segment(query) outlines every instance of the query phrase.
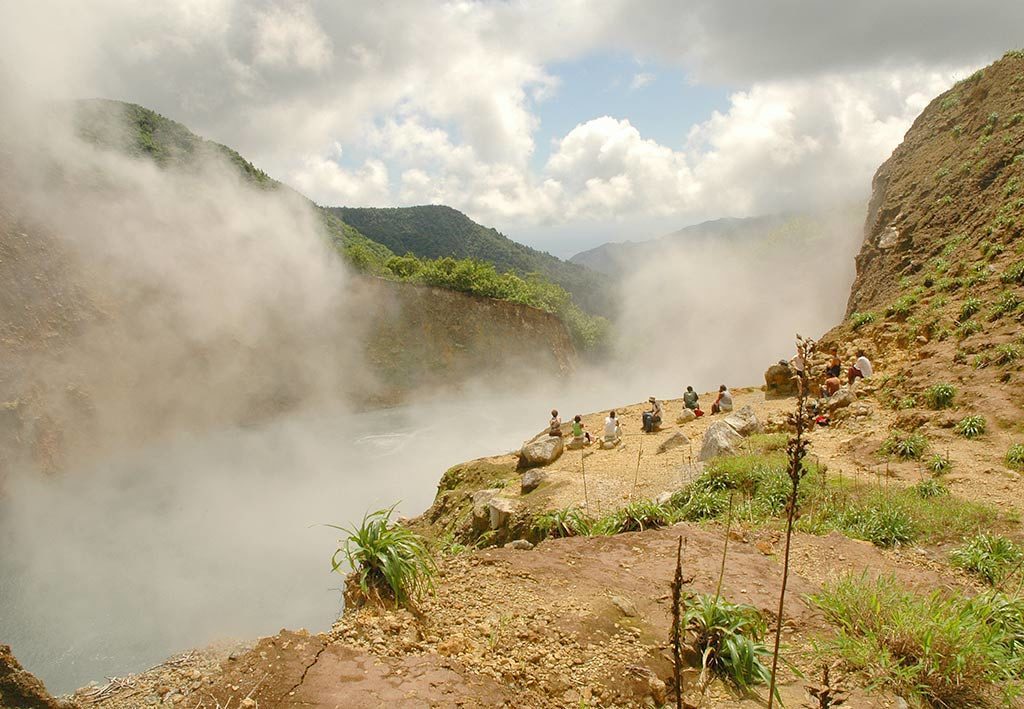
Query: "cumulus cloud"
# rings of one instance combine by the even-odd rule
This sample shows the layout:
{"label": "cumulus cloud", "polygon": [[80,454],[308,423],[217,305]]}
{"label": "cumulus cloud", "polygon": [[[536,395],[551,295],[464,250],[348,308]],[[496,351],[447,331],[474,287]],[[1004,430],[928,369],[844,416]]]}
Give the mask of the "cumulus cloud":
{"label": "cumulus cloud", "polygon": [[630,83],[630,90],[638,90],[654,82],[655,78],[656,78],[654,74],[647,72],[641,72],[634,75]]}

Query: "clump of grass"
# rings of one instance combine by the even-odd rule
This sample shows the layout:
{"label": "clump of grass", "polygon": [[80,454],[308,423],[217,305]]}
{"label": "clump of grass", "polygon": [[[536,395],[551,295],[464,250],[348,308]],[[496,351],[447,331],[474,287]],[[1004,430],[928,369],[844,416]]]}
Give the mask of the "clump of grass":
{"label": "clump of grass", "polygon": [[949,489],[938,480],[932,478],[922,480],[916,484],[914,489],[918,496],[925,499],[945,496],[949,494]]}
{"label": "clump of grass", "polygon": [[937,453],[929,458],[926,464],[927,469],[934,475],[941,475],[947,473],[951,468],[952,464],[950,458],[941,454]]}
{"label": "clump of grass", "polygon": [[980,322],[971,319],[957,325],[956,332],[958,339],[962,340],[984,329]]}
{"label": "clump of grass", "polygon": [[982,304],[978,298],[972,296],[966,299],[961,305],[958,321],[962,323],[967,321],[971,316],[977,313],[981,310]]}
{"label": "clump of grass", "polygon": [[907,433],[899,431],[893,431],[883,443],[881,449],[882,453],[906,460],[919,460],[925,451],[928,444],[927,439],[920,433]]}
{"label": "clump of grass", "polygon": [[990,320],[996,320],[1007,315],[1015,313],[1024,302],[1016,292],[1009,290],[1002,292],[999,298],[990,311]]}
{"label": "clump of grass", "polygon": [[938,592],[922,596],[905,589],[893,578],[846,577],[825,586],[820,594],[810,598],[839,629],[834,638],[827,641],[819,649],[839,655],[850,669],[866,673],[872,681],[906,697],[934,707],[958,707],[1012,704],[1020,694],[1024,659],[1020,635],[1024,629],[1024,601],[993,592],[970,598]]}
{"label": "clump of grass", "polygon": [[590,524],[585,514],[578,507],[571,506],[546,512],[536,517],[533,523],[532,528],[534,535],[541,539],[550,537],[559,538],[589,534]]}
{"label": "clump of grass", "polygon": [[701,657],[703,671],[710,671],[727,680],[740,689],[747,690],[757,685],[769,683],[770,671],[762,661],[769,653],[762,640],[766,631],[765,621],[757,609],[748,605],[729,603],[720,596],[700,594],[694,597],[688,603],[682,622],[693,638],[693,647]]}
{"label": "clump of grass", "polygon": [[623,507],[599,519],[589,526],[589,533],[593,535],[602,536],[662,527],[672,523],[676,519],[673,510],[650,500],[639,500],[630,503]]}
{"label": "clump of grass", "polygon": [[1024,261],[1018,261],[1006,269],[1000,277],[1003,283],[1015,283],[1024,285]]}
{"label": "clump of grass", "polygon": [[980,577],[993,586],[998,584],[1013,570],[1024,555],[1020,547],[1002,535],[981,533],[965,541],[965,543],[951,552],[951,562],[956,566],[964,569]]}
{"label": "clump of grass", "polygon": [[864,326],[875,321],[877,317],[875,313],[871,312],[856,312],[850,315],[851,326],[854,331],[858,330]]}
{"label": "clump of grass", "polygon": [[996,347],[993,361],[999,365],[1005,365],[1010,364],[1020,359],[1022,352],[1021,346],[1011,343],[1006,343]]}
{"label": "clump of grass", "polygon": [[915,293],[909,293],[900,297],[889,306],[886,310],[886,317],[905,318],[912,312],[919,299]]}
{"label": "clump of grass", "polygon": [[1007,466],[1016,470],[1024,470],[1024,444],[1014,444],[1007,452],[1005,459]]}
{"label": "clump of grass", "polygon": [[390,598],[400,605],[409,606],[425,591],[433,589],[433,580],[437,571],[433,558],[421,537],[402,525],[391,522],[393,507],[366,514],[359,526],[345,527],[328,525],[347,534],[342,546],[337,549],[331,559],[332,571],[340,571],[346,561],[352,573],[347,583],[346,599],[355,591],[351,584],[353,578],[363,600]]}
{"label": "clump of grass", "polygon": [[956,390],[953,385],[946,383],[941,383],[929,387],[925,392],[925,401],[930,409],[937,410],[952,407],[956,394]]}
{"label": "clump of grass", "polygon": [[713,519],[725,512],[728,506],[728,493],[721,489],[711,489],[704,487],[691,486],[684,490],[675,494],[670,498],[669,505],[679,510],[679,516],[683,519],[690,521],[697,521]]}
{"label": "clump of grass", "polygon": [[955,425],[955,432],[967,439],[973,439],[979,437],[985,433],[986,429],[986,422],[983,416],[979,415],[970,415],[962,419]]}

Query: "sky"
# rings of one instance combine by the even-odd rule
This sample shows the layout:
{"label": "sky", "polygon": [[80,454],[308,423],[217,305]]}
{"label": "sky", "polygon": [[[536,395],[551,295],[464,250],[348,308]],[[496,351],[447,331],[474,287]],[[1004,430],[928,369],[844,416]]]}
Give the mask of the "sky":
{"label": "sky", "polygon": [[867,198],[871,176],[932,97],[1021,43],[1024,3],[999,1],[873,0],[857,3],[733,0],[401,2],[360,3],[331,0],[182,0],[157,3],[111,0],[75,4],[0,2],[0,77],[41,99],[105,97],[140,103],[240,152],[269,173],[325,205],[382,206],[445,203],[518,240],[565,257],[608,240],[649,238],[705,219],[821,209]]}

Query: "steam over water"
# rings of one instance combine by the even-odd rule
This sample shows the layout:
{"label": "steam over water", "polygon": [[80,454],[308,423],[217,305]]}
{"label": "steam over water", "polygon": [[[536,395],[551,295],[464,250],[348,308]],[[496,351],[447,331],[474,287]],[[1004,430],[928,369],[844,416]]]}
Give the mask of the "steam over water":
{"label": "steam over water", "polygon": [[401,501],[399,512],[414,516],[430,505],[441,472],[455,462],[507,450],[544,426],[544,407],[528,412],[535,402],[524,400],[499,406],[474,401],[359,414],[324,411],[255,428],[224,430],[200,437],[187,437],[56,478],[20,477],[0,506],[0,639],[12,645],[20,660],[55,692],[64,692],[110,675],[145,669],[174,653],[221,638],[249,638],[287,627],[326,630],[340,610],[342,576],[330,572],[329,560],[339,533],[321,525],[357,522],[365,512]]}

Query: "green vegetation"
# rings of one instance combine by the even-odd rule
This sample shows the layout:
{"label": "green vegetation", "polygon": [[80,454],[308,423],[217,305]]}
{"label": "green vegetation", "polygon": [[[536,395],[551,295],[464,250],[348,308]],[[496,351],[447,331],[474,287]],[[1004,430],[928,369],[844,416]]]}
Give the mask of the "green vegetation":
{"label": "green vegetation", "polygon": [[952,465],[950,458],[937,453],[930,457],[926,465],[927,469],[934,475],[941,475],[949,471]]}
{"label": "green vegetation", "polygon": [[981,533],[969,539],[962,545],[953,550],[950,556],[952,564],[964,569],[980,577],[993,586],[998,584],[1010,573],[1016,569],[1018,563],[1024,555],[1020,547],[1005,537],[997,534]]}
{"label": "green vegetation", "polygon": [[1020,359],[1022,353],[1022,349],[1019,345],[1011,343],[1006,343],[996,347],[993,361],[999,365],[1005,365],[1010,364]]}
{"label": "green vegetation", "polygon": [[1007,467],[1017,470],[1024,470],[1024,444],[1014,444],[1007,452],[1005,459]]}
{"label": "green vegetation", "polygon": [[482,226],[455,209],[440,204],[400,208],[353,208],[347,207],[327,208],[329,212],[371,239],[387,247],[396,254],[410,254],[425,260],[445,259],[483,261],[493,264],[499,273],[538,274],[546,281],[556,284],[569,293],[580,307],[591,313],[609,313],[614,309],[611,291],[602,284],[600,275],[584,267],[561,260],[551,255],[513,241],[494,229]]}
{"label": "green vegetation", "polygon": [[1019,294],[1011,290],[1004,290],[1000,295],[990,312],[990,320],[996,320],[1007,315],[1011,315],[1019,310],[1024,301]]}
{"label": "green vegetation", "polygon": [[929,387],[925,392],[925,399],[930,409],[937,410],[951,407],[955,399],[956,393],[955,387],[947,383],[941,383]]}
{"label": "green vegetation", "polygon": [[875,321],[877,316],[871,312],[856,312],[850,315],[850,320],[853,330],[858,330],[862,327]]}
{"label": "green vegetation", "polygon": [[759,611],[753,606],[729,603],[719,596],[701,594],[689,599],[681,622],[687,631],[693,634],[693,646],[701,658],[703,668],[713,672],[742,690],[748,690],[756,685],[769,683],[770,671],[761,660],[769,654],[762,640],[766,631],[766,625]]}
{"label": "green vegetation", "polygon": [[928,440],[920,433],[907,433],[899,431],[893,431],[883,443],[881,449],[882,454],[893,456],[906,460],[919,460],[928,446]]}
{"label": "green vegetation", "polygon": [[1018,261],[1009,267],[1001,276],[1001,281],[1004,283],[1015,283],[1024,285],[1024,261]]}
{"label": "green vegetation", "polygon": [[968,298],[962,303],[958,320],[961,323],[966,322],[971,316],[980,311],[982,306],[981,301],[977,298],[972,296]]}
{"label": "green vegetation", "polygon": [[916,291],[904,295],[899,298],[886,309],[886,316],[902,319],[907,317],[912,312],[914,307],[919,300],[919,295]]}
{"label": "green vegetation", "polygon": [[982,330],[983,326],[977,321],[972,319],[961,323],[956,327],[956,332],[958,339],[962,340]]}
{"label": "green vegetation", "polygon": [[395,508],[393,507],[366,514],[358,527],[345,527],[327,525],[348,534],[342,546],[337,549],[331,559],[332,570],[339,571],[345,560],[354,574],[359,588],[366,599],[392,598],[399,605],[408,606],[426,590],[432,590],[437,567],[422,538],[404,526],[391,523],[390,518]]}
{"label": "green vegetation", "polygon": [[931,498],[949,495],[949,489],[939,481],[933,478],[922,480],[916,484],[914,489],[918,495],[923,498]]}
{"label": "green vegetation", "polygon": [[589,534],[589,523],[584,513],[576,507],[570,507],[547,512],[534,519],[533,529],[534,535],[540,538],[552,537],[556,538],[585,535]]}
{"label": "green vegetation", "polygon": [[606,343],[610,323],[605,318],[588,315],[576,305],[567,291],[536,274],[524,277],[512,272],[499,273],[493,264],[469,258],[457,259],[448,257],[431,260],[420,259],[410,254],[380,258],[369,252],[361,245],[346,250],[348,256],[362,271],[391,280],[444,288],[526,305],[557,315],[565,324],[576,345],[583,349],[598,349]]}
{"label": "green vegetation", "polygon": [[871,579],[848,577],[826,585],[812,600],[839,629],[835,637],[824,642],[818,649],[828,654],[838,655],[850,669],[866,673],[872,681],[901,695],[935,707],[988,706],[1001,703],[1012,704],[1021,693],[1021,679],[1024,668],[1024,601],[997,593],[987,593],[971,598],[937,592],[924,596],[908,591],[892,578]]}
{"label": "green vegetation", "polygon": [[986,427],[986,422],[983,416],[979,415],[970,415],[960,420],[955,427],[955,431],[964,438],[971,439],[979,437],[985,433]]}

